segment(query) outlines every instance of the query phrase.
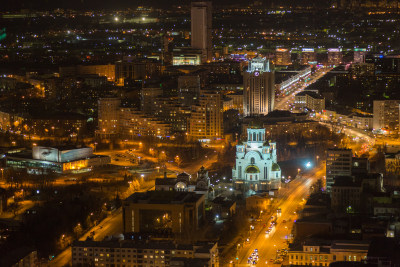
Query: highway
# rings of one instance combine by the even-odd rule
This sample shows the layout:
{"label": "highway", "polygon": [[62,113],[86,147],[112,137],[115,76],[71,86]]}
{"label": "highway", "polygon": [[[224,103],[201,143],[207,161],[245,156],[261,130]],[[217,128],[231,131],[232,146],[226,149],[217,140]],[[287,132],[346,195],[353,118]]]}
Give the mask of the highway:
{"label": "highway", "polygon": [[[273,211],[277,208],[281,208],[281,215],[277,220],[277,224],[274,231],[267,237],[265,233],[267,227],[262,227],[265,223],[268,227],[269,213],[262,217],[262,221],[256,225],[250,236],[250,242],[248,243],[241,244],[242,248],[239,249],[238,260],[233,257],[231,266],[254,266],[247,263],[249,257],[255,249],[258,249],[259,260],[256,266],[280,266],[280,264],[275,264],[270,260],[275,260],[277,249],[283,249],[288,247],[287,242],[287,238],[290,236],[294,222],[297,217],[295,213],[299,206],[304,205],[304,200],[309,193],[309,187],[319,178],[323,177],[325,174],[323,166],[322,166],[313,170],[299,178],[297,178],[287,185],[280,189],[278,200],[273,205]],[[272,215],[276,216],[276,212]],[[284,224],[283,220],[287,221]]]}

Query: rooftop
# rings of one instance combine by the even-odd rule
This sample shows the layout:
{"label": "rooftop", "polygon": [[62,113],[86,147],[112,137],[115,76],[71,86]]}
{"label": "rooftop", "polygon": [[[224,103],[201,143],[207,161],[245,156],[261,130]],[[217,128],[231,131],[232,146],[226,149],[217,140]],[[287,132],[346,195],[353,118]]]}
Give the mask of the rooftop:
{"label": "rooftop", "polygon": [[193,192],[168,191],[148,191],[146,192],[137,192],[125,199],[126,202],[135,203],[159,204],[178,204],[191,203],[195,203],[205,196],[197,194]]}
{"label": "rooftop", "polygon": [[295,95],[298,96],[304,96],[308,95],[314,98],[315,99],[324,99],[324,97],[319,94],[315,93],[317,92],[311,91],[303,91]]}

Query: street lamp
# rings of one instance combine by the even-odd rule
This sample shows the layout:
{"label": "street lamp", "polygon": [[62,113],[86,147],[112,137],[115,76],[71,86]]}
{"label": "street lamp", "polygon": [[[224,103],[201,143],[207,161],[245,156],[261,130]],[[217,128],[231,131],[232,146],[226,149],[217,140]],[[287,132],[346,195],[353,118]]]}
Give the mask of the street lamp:
{"label": "street lamp", "polygon": [[3,179],[3,173],[4,169],[2,167],[0,170],[1,170],[2,176],[2,181]]}

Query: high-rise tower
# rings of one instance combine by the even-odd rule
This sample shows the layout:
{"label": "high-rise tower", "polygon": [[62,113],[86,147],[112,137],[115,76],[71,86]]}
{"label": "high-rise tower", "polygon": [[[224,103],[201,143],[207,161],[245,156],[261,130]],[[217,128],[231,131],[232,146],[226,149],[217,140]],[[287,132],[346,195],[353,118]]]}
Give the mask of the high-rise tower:
{"label": "high-rise tower", "polygon": [[255,58],[249,63],[248,70],[244,74],[244,103],[243,107],[245,116],[262,115],[266,115],[274,109],[275,89],[274,72],[270,70],[269,61],[264,58]]}
{"label": "high-rise tower", "polygon": [[196,1],[191,3],[191,44],[192,48],[201,49],[202,51],[202,62],[208,61],[212,59],[212,5],[210,1]]}

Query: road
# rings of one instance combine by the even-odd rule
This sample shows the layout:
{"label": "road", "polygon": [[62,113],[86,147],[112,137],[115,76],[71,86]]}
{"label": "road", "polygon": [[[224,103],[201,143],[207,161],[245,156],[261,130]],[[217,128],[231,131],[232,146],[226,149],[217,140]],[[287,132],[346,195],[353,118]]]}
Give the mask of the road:
{"label": "road", "polygon": [[289,94],[282,97],[277,96],[275,103],[275,110],[290,110],[294,103],[294,98],[296,94],[302,91],[308,86],[316,81],[321,78],[333,68],[323,68],[319,69],[315,72],[315,73],[310,76],[310,80],[305,83],[300,81],[291,85],[289,88],[285,89],[285,91],[289,91],[290,93]]}
{"label": "road", "polygon": [[[280,266],[280,264],[275,264],[269,260],[276,258],[276,250],[279,249],[288,248],[287,239],[290,235],[296,215],[295,212],[309,193],[309,187],[319,178],[323,177],[325,174],[323,166],[322,166],[311,171],[307,174],[302,175],[302,177],[294,180],[286,186],[282,187],[279,193],[280,195],[275,206],[281,208],[281,216],[278,218],[276,227],[274,232],[267,237],[265,233],[266,228],[262,226],[267,223],[267,216],[263,217],[263,221],[258,224],[252,232],[250,236],[250,240],[249,244],[244,244],[242,249],[239,249],[238,260],[234,259],[233,258],[234,266],[250,266],[247,262],[248,258],[255,249],[258,249],[259,259],[257,266],[267,266],[269,265]],[[288,221],[285,223],[281,222],[284,220]]]}
{"label": "road", "polygon": [[[84,241],[90,234],[90,232],[95,231],[94,240],[103,240],[105,236],[110,236],[122,233],[122,209],[120,208],[112,214],[106,218],[98,225],[94,227],[82,236],[79,240]],[[166,163],[167,169],[179,172],[185,171],[191,174],[195,174],[199,170],[202,165],[207,168],[218,159],[218,153],[217,152],[206,156],[193,162],[183,170],[174,164]],[[56,267],[68,265],[71,263],[71,249],[72,248],[68,247],[61,253],[56,256],[53,260],[49,262],[51,267],[52,266]],[[105,152],[101,154],[106,154],[112,157],[117,154],[123,154],[128,150],[117,150],[119,151]],[[135,151],[135,154],[143,159],[147,159],[149,160],[156,161],[157,159]],[[153,190],[155,187],[141,190],[142,191]],[[125,162],[129,165],[129,160]]]}
{"label": "road", "polygon": [[[82,236],[78,240],[83,241],[89,237],[91,232],[95,232],[94,239],[98,241],[102,240],[107,236],[111,236],[121,234],[123,230],[122,227],[123,226],[122,221],[122,208],[115,211],[107,217],[96,226],[93,227]],[[67,247],[64,251],[59,254],[51,261],[49,263],[50,266],[58,267],[63,266],[69,265],[71,262],[71,248]],[[153,187],[140,190],[139,192],[144,192],[148,190],[154,190],[154,185]]]}
{"label": "road", "polygon": [[[203,166],[208,169],[213,163],[217,161],[218,157],[218,151],[225,147],[219,146],[212,147],[215,151],[198,159],[191,161],[188,165],[186,161],[183,167],[178,167],[176,163],[168,162],[165,163],[167,169],[176,172],[182,172],[184,171],[192,175],[196,174],[199,169]],[[115,150],[104,152],[97,153],[97,154],[110,156],[112,159],[111,163],[116,165],[123,166],[138,166],[130,162],[130,159],[140,157],[140,160],[148,160],[154,162],[159,162],[158,158],[150,156],[137,150],[132,152],[135,156],[127,155],[128,149],[123,150]],[[120,153],[128,157],[124,159],[120,157],[118,161],[114,161]]]}
{"label": "road", "polygon": [[[94,240],[101,240],[105,238],[103,237],[110,236],[114,235],[122,232],[122,209],[120,208],[110,216],[106,218],[98,225],[94,227],[89,231],[82,236],[79,240],[84,241],[90,234],[90,232],[95,231]],[[71,264],[71,248],[67,247],[63,252],[59,254],[51,261],[49,263],[50,266],[59,267],[65,266]]]}

